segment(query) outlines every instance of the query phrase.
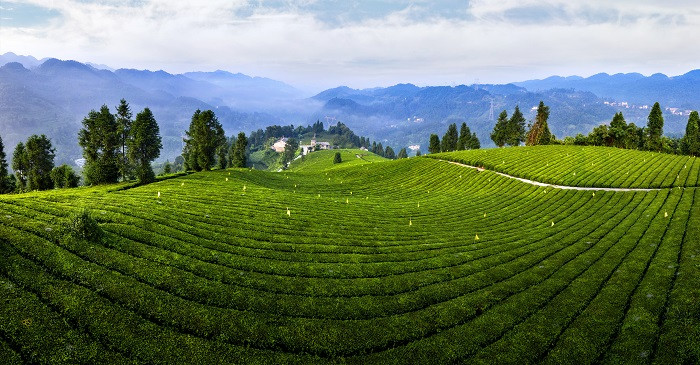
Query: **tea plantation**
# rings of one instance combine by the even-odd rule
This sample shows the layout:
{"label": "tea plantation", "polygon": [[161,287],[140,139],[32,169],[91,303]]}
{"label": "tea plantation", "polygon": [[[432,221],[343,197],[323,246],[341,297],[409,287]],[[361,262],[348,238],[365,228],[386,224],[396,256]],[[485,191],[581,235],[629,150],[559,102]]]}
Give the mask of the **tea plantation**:
{"label": "tea plantation", "polygon": [[[348,363],[367,364],[508,363],[700,363],[700,199],[698,159],[604,148],[559,146],[469,151],[436,156],[488,168],[480,171],[425,157],[385,162],[374,155],[366,161],[344,152],[342,164],[332,164],[333,151],[319,151],[292,165],[292,171],[276,173],[243,169],[221,170],[181,176],[138,187],[126,185],[65,190],[0,197],[0,358],[2,363],[195,363]],[[621,192],[565,190],[531,185],[493,173],[491,169],[550,183],[586,186],[651,187],[657,190]],[[74,215],[87,210],[104,233],[101,239],[85,239],[75,233]]]}

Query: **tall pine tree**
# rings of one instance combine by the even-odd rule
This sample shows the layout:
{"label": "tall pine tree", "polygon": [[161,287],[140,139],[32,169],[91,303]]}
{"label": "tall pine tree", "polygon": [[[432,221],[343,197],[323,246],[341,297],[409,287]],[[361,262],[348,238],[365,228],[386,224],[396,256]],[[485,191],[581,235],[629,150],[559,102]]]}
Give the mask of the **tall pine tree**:
{"label": "tall pine tree", "polygon": [[647,129],[645,129],[646,133],[645,148],[650,151],[661,151],[663,147],[662,138],[663,132],[664,120],[661,108],[657,101],[653,106],[648,117]]}
{"label": "tall pine tree", "polygon": [[506,144],[507,140],[507,132],[509,120],[508,119],[507,111],[503,110],[499,115],[498,119],[490,136],[492,140],[498,147],[502,147]]}
{"label": "tall pine tree", "polygon": [[612,140],[612,145],[619,148],[625,148],[628,144],[628,126],[621,111],[614,115],[610,125],[609,133]]}
{"label": "tall pine tree", "polygon": [[456,124],[454,123],[449,125],[448,129],[443,137],[442,142],[441,148],[442,152],[446,152],[455,151],[457,148],[459,136],[458,135]]}
{"label": "tall pine tree", "polygon": [[84,171],[86,185],[92,185],[117,182],[120,175],[120,162],[118,125],[114,115],[111,114],[107,106],[103,105],[98,113],[93,109],[82,122],[83,126],[79,133],[79,144],[83,149],[83,156],[85,159]]}
{"label": "tall pine tree", "polygon": [[681,142],[681,150],[683,154],[694,156],[700,156],[700,117],[697,111],[690,112],[685,134]]}
{"label": "tall pine tree", "polygon": [[27,166],[26,173],[27,190],[45,190],[53,188],[53,182],[51,178],[51,172],[54,167],[54,162],[55,152],[50,141],[43,133],[41,136],[35,135],[30,136],[25,144],[25,150]]}
{"label": "tall pine tree", "polygon": [[407,158],[408,156],[406,148],[404,146],[399,152],[397,158],[400,159]]}
{"label": "tall pine tree", "polygon": [[547,121],[549,114],[549,107],[544,105],[543,101],[540,101],[537,111],[535,121],[532,126],[526,137],[526,146],[543,145],[551,144],[552,135],[548,127]]}
{"label": "tall pine tree", "polygon": [[385,150],[384,156],[389,159],[395,159],[396,157],[394,150],[389,146],[387,146]]}
{"label": "tall pine tree", "polygon": [[470,141],[471,135],[471,133],[467,125],[463,122],[461,126],[456,150],[465,150],[469,148],[468,146]]}
{"label": "tall pine tree", "polygon": [[216,158],[216,153],[221,146],[225,144],[226,138],[222,127],[215,115],[213,111],[209,110],[204,111],[196,110],[192,117],[189,129],[186,133],[188,138],[184,138],[185,146],[183,152],[188,168],[196,171],[209,170],[214,166]]}
{"label": "tall pine tree", "polygon": [[478,149],[481,147],[480,142],[475,132],[472,132],[471,137],[468,141],[467,144],[467,149],[473,150]]}
{"label": "tall pine tree", "polygon": [[433,154],[434,153],[440,153],[441,151],[441,144],[438,135],[435,134],[431,134],[430,136],[428,149],[429,153]]}
{"label": "tall pine tree", "polygon": [[133,167],[130,163],[127,153],[127,146],[129,142],[132,122],[132,113],[128,104],[125,99],[121,99],[120,104],[117,108],[117,112],[115,117],[117,124],[117,130],[118,142],[120,150],[119,171],[123,181],[127,180],[128,176],[132,174]]}
{"label": "tall pine tree", "polygon": [[0,139],[0,194],[3,194],[11,192],[13,188],[10,176],[8,174],[8,165],[6,157],[7,157],[4,149],[4,145],[1,136]]}
{"label": "tall pine tree", "polygon": [[231,166],[238,168],[245,168],[247,163],[247,157],[246,157],[248,141],[244,132],[240,132],[237,137],[235,143],[233,150],[233,154],[231,157]]}
{"label": "tall pine tree", "polygon": [[16,146],[13,153],[12,164],[12,168],[14,172],[16,180],[16,187],[17,191],[21,192],[26,191],[28,164],[26,151],[24,143],[20,142]]}
{"label": "tall pine tree", "polygon": [[162,140],[159,132],[159,128],[158,124],[149,108],[145,108],[142,112],[138,113],[131,127],[131,137],[128,142],[128,155],[130,163],[136,167],[136,173],[140,183],[148,183],[155,180],[155,176],[150,163],[155,159],[160,156],[160,150],[162,147]]}
{"label": "tall pine tree", "polygon": [[506,130],[506,136],[505,141],[507,145],[513,146],[517,146],[525,140],[525,125],[526,121],[518,106],[516,106],[514,112],[508,122]]}

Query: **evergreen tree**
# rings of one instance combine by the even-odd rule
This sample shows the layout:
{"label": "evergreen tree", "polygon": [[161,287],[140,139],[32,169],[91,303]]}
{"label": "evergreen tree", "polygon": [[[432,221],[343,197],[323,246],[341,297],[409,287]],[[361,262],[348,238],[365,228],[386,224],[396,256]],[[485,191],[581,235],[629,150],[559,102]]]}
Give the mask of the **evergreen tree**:
{"label": "evergreen tree", "polygon": [[457,148],[459,136],[458,135],[456,124],[452,122],[449,126],[447,131],[443,137],[442,144],[441,148],[442,152],[446,152],[455,151]]}
{"label": "evergreen tree", "polygon": [[224,141],[222,145],[218,147],[217,152],[217,164],[219,169],[225,169],[229,166],[229,162],[228,149],[229,151],[228,141]]}
{"label": "evergreen tree", "polygon": [[385,157],[385,152],[384,148],[380,142],[378,145],[377,143],[377,154],[383,157]]}
{"label": "evergreen tree", "polygon": [[162,147],[162,140],[159,132],[159,128],[158,124],[149,108],[145,108],[142,112],[138,113],[131,127],[131,138],[129,139],[128,152],[129,161],[135,166],[138,179],[140,183],[148,183],[155,180],[155,176],[150,163],[155,159],[160,156],[160,150]]}
{"label": "evergreen tree", "polygon": [[26,190],[27,178],[26,176],[28,168],[28,164],[26,152],[24,144],[20,141],[16,146],[16,147],[13,153],[12,166],[16,179],[16,189],[21,192]]}
{"label": "evergreen tree", "polygon": [[341,163],[342,161],[341,153],[339,152],[335,152],[334,157],[333,163],[336,164]]}
{"label": "evergreen tree", "polygon": [[404,146],[399,152],[397,158],[400,159],[406,158],[408,157],[406,148]]}
{"label": "evergreen tree", "polygon": [[697,111],[690,112],[685,134],[681,142],[681,152],[684,154],[694,156],[700,156],[700,117]]}
{"label": "evergreen tree", "polygon": [[372,143],[371,152],[377,154],[378,154],[377,150],[377,146],[376,141],[373,141]]}
{"label": "evergreen tree", "polygon": [[480,142],[475,132],[473,132],[467,143],[467,149],[473,150],[478,149],[481,147]]}
{"label": "evergreen tree", "polygon": [[183,152],[188,168],[196,171],[209,170],[214,166],[216,154],[218,150],[225,142],[226,138],[222,127],[215,115],[213,111],[209,110],[204,111],[196,110],[192,117],[189,129],[186,133],[187,138],[184,139],[185,145]]}
{"label": "evergreen tree", "polygon": [[12,191],[12,185],[11,180],[8,174],[8,164],[6,158],[6,154],[4,149],[4,145],[1,136],[0,139],[0,194],[8,193]]}
{"label": "evergreen tree", "polygon": [[86,185],[91,185],[117,182],[120,175],[119,148],[118,125],[114,116],[110,112],[107,106],[103,105],[98,113],[92,109],[87,117],[83,119],[83,128],[79,133],[79,144],[83,149],[83,156],[85,159],[84,171]]}
{"label": "evergreen tree", "polygon": [[628,144],[628,126],[621,111],[614,115],[614,116],[610,124],[610,128],[609,132],[612,142],[612,146],[620,148],[625,148]]}
{"label": "evergreen tree", "polygon": [[235,143],[234,152],[231,158],[231,166],[238,168],[245,168],[247,164],[246,151],[248,142],[246,136],[244,132],[240,132],[237,137]]}
{"label": "evergreen tree", "polygon": [[30,136],[25,144],[25,152],[27,164],[26,175],[27,190],[44,190],[53,188],[53,183],[50,174],[54,166],[54,162],[55,152],[50,141],[43,133],[41,136],[35,135]]}
{"label": "evergreen tree", "polygon": [[546,145],[551,143],[552,137],[551,133],[548,127],[547,121],[549,114],[549,107],[544,105],[543,101],[540,101],[537,111],[535,121],[530,130],[527,134],[526,143],[527,146],[542,145]]}
{"label": "evergreen tree", "polygon": [[389,146],[387,146],[385,151],[384,156],[389,159],[396,159],[396,156],[394,150]]}
{"label": "evergreen tree", "polygon": [[459,150],[466,150],[468,147],[470,141],[469,141],[471,137],[471,133],[467,125],[463,122],[461,126],[460,131],[457,147],[456,149]]}
{"label": "evergreen tree", "polygon": [[498,119],[490,136],[492,140],[498,147],[502,147],[506,144],[507,138],[508,121],[507,111],[503,110],[499,115]]}
{"label": "evergreen tree", "polygon": [[50,174],[50,177],[53,183],[54,188],[70,188],[77,187],[79,183],[80,178],[69,165],[64,164],[53,169]]}
{"label": "evergreen tree", "polygon": [[163,170],[163,174],[168,174],[172,173],[172,167],[169,161],[167,160],[166,159]]}
{"label": "evergreen tree", "polygon": [[289,138],[286,143],[285,145],[285,149],[282,155],[283,157],[283,164],[287,164],[291,162],[292,162],[299,147],[299,145],[298,141],[294,138]]}
{"label": "evergreen tree", "polygon": [[422,155],[421,151],[420,149],[416,151],[416,157],[418,157]]}
{"label": "evergreen tree", "polygon": [[127,147],[130,136],[132,121],[132,115],[129,104],[127,103],[125,99],[121,99],[118,107],[117,105],[117,111],[116,115],[118,143],[120,148],[119,171],[122,177],[122,181],[127,180],[127,177],[132,174],[132,167],[128,158],[127,151]]}
{"label": "evergreen tree", "polygon": [[513,114],[509,120],[507,125],[505,137],[505,141],[507,145],[513,146],[517,146],[525,140],[525,125],[526,121],[523,115],[520,111],[519,106],[516,106]]}
{"label": "evergreen tree", "polygon": [[646,134],[645,149],[652,151],[661,151],[663,147],[662,139],[664,120],[661,108],[657,101],[653,106],[648,118],[647,128],[645,129]]}
{"label": "evergreen tree", "polygon": [[439,138],[436,134],[431,134],[430,136],[428,152],[432,154],[435,153],[440,153],[441,151],[441,144]]}

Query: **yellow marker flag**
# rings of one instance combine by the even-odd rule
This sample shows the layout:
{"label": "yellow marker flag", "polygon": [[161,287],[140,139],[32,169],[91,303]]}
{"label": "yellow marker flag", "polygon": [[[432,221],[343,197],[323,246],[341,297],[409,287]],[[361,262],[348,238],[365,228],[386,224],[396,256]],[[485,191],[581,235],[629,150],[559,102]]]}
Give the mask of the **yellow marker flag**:
{"label": "yellow marker flag", "polygon": [[229,175],[232,173],[228,172],[228,176]]}
{"label": "yellow marker flag", "polygon": [[488,214],[484,213],[484,217],[486,217],[486,215]]}
{"label": "yellow marker flag", "polygon": [[420,208],[420,203],[417,203],[417,207]]}
{"label": "yellow marker flag", "polygon": [[552,228],[554,226],[554,222],[552,220],[551,224]]}
{"label": "yellow marker flag", "polygon": [[320,198],[320,194],[318,194],[318,198]]}
{"label": "yellow marker flag", "polygon": [[412,226],[412,221],[413,220],[409,219],[409,226]]}
{"label": "yellow marker flag", "polygon": [[477,241],[479,240],[479,238],[478,234],[476,234],[474,240]]}
{"label": "yellow marker flag", "polygon": [[184,186],[184,182],[183,183],[182,181],[181,186]]}
{"label": "yellow marker flag", "polygon": [[227,176],[225,179],[225,181],[228,181],[229,180]]}
{"label": "yellow marker flag", "polygon": [[243,191],[247,190],[246,189],[246,185],[243,186]]}
{"label": "yellow marker flag", "polygon": [[160,198],[161,197],[161,193],[159,190],[157,193],[157,197]]}
{"label": "yellow marker flag", "polygon": [[291,213],[288,207],[286,212],[288,216],[291,216]]}
{"label": "yellow marker flag", "polygon": [[346,204],[349,204],[349,200],[350,199],[346,198]]}
{"label": "yellow marker flag", "polygon": [[665,211],[664,216],[665,218],[669,216],[668,215],[667,211]]}
{"label": "yellow marker flag", "polygon": [[593,191],[592,196],[595,197],[595,192],[594,193]]}

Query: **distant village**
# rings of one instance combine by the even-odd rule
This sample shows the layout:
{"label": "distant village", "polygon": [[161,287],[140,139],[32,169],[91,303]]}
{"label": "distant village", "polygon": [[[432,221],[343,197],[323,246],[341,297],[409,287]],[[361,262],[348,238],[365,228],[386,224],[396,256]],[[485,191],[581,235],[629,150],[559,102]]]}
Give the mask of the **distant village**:
{"label": "distant village", "polygon": [[[300,145],[299,147],[301,150],[301,155],[306,155],[311,152],[319,150],[328,150],[337,148],[329,143],[331,142],[323,141],[317,141],[315,136],[310,140],[310,144],[306,145]],[[280,153],[284,152],[289,138],[285,137],[282,137],[274,143],[270,148],[274,150],[275,152]],[[362,150],[368,150],[364,147],[361,147]]]}

